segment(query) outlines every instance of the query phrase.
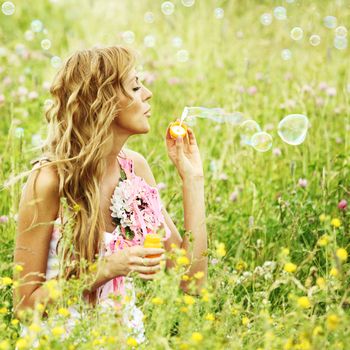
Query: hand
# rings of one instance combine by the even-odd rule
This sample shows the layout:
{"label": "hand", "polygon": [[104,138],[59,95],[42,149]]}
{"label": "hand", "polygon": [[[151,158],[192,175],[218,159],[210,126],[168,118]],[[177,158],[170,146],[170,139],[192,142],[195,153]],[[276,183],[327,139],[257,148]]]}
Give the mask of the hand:
{"label": "hand", "polygon": [[[113,277],[112,278],[119,276],[125,276],[132,272],[138,272],[138,276],[143,279],[150,280],[155,278],[156,274],[161,268],[160,262],[165,260],[164,254],[165,250],[161,248],[147,248],[140,246],[132,246],[115,252],[111,255],[110,266],[110,272]],[[159,257],[153,258],[148,258],[144,256],[148,255],[155,255],[157,254],[163,254]]]}
{"label": "hand", "polygon": [[190,128],[188,128],[186,136],[182,139],[181,137],[175,140],[170,136],[170,123],[166,132],[166,144],[169,157],[173,163],[176,167],[180,176],[183,180],[186,178],[203,177],[203,168],[201,159],[195,136],[193,130]]}

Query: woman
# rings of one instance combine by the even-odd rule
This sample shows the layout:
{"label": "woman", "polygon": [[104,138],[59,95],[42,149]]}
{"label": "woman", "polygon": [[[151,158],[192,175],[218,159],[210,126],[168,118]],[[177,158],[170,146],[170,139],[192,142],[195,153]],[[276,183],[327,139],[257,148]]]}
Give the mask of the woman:
{"label": "woman", "polygon": [[[185,139],[172,140],[167,127],[166,144],[169,157],[176,167],[183,184],[184,225],[186,231],[191,231],[194,239],[192,251],[188,251],[189,244],[187,236],[182,239],[176,227],[161,203],[153,174],[145,158],[138,153],[126,148],[125,144],[130,136],[149,132],[150,104],[151,92],[139,81],[135,67],[135,56],[129,49],[119,46],[103,48],[96,48],[75,52],[65,63],[57,74],[50,89],[54,102],[46,113],[48,125],[48,135],[44,148],[44,157],[35,163],[22,194],[18,215],[18,232],[15,249],[14,263],[24,266],[19,278],[32,283],[19,286],[14,293],[15,312],[27,308],[34,308],[36,304],[50,296],[42,284],[47,279],[58,278],[58,270],[54,269],[52,262],[57,260],[57,252],[63,235],[59,228],[65,223],[61,198],[65,198],[67,205],[75,215],[72,231],[73,252],[65,244],[61,250],[65,262],[75,262],[64,270],[64,278],[68,279],[73,275],[79,278],[85,273],[92,275],[93,282],[84,292],[85,299],[93,305],[103,303],[108,306],[110,293],[123,294],[126,289],[133,291],[132,279],[129,274],[134,271],[141,279],[154,279],[164,257],[148,258],[144,256],[170,251],[172,244],[185,249],[191,262],[189,276],[203,270],[204,278],[197,282],[197,293],[206,280],[207,260],[204,256],[207,246],[205,219],[203,169],[194,133],[190,128]],[[117,204],[123,178],[139,185],[149,197],[145,199],[153,216],[151,220],[155,229],[164,228],[167,234],[164,240],[164,249],[143,247],[144,238],[151,230],[134,212],[127,212],[128,217],[118,217]],[[142,319],[133,299],[134,318],[138,318],[139,324],[131,323],[137,330],[138,342],[144,341]],[[127,229],[125,223],[121,226],[122,219],[131,221],[131,217],[140,219]],[[83,260],[91,263],[96,262],[98,268],[89,270]],[[181,288],[188,292],[186,281],[181,283]],[[172,268],[172,262],[167,259],[166,268]]]}

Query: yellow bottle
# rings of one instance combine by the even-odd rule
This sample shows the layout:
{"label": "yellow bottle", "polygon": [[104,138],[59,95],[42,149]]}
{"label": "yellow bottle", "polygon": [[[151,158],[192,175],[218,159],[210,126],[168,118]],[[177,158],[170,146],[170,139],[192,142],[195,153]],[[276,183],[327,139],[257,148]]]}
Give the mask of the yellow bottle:
{"label": "yellow bottle", "polygon": [[175,139],[179,136],[183,138],[186,136],[187,132],[187,125],[183,122],[180,127],[180,121],[176,121],[171,124],[169,132],[171,137],[171,138]]}
{"label": "yellow bottle", "polygon": [[[147,248],[162,248],[161,236],[158,234],[147,234],[145,237],[144,243],[144,247]],[[156,258],[161,256],[161,254],[150,254],[152,255],[147,255],[144,257],[149,258]],[[150,273],[145,273],[148,274],[153,274],[157,272],[148,272]]]}

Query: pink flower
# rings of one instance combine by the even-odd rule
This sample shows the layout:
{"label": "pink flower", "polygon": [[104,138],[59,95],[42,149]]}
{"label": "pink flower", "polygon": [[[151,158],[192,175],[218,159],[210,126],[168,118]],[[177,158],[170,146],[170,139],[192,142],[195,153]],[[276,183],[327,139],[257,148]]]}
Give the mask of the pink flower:
{"label": "pink flower", "polygon": [[347,207],[347,201],[344,199],[342,199],[338,204],[338,208],[341,210],[345,210]]}
{"label": "pink flower", "polygon": [[36,91],[32,91],[28,93],[28,97],[30,100],[34,100],[38,98],[39,95],[38,94]]}
{"label": "pink flower", "polygon": [[237,87],[237,91],[242,94],[243,92],[244,94],[245,90],[244,86],[241,85]]}
{"label": "pink flower", "polygon": [[166,188],[167,187],[165,183],[160,182],[160,183],[157,184],[157,187],[159,191],[160,191]]}
{"label": "pink flower", "polygon": [[9,221],[8,216],[4,215],[3,215],[1,216],[0,217],[0,223],[7,223]]}
{"label": "pink flower", "polygon": [[261,81],[259,80],[263,80],[264,76],[262,72],[257,72],[256,75],[256,80]]}
{"label": "pink flower", "polygon": [[5,100],[5,96],[2,94],[0,94],[0,104],[4,102]]}
{"label": "pink flower", "polygon": [[331,97],[332,97],[336,96],[337,92],[336,88],[332,87],[328,87],[326,91],[326,94]]}
{"label": "pink flower", "polygon": [[211,259],[210,263],[212,264],[210,265],[215,265],[220,261],[218,259],[214,258],[212,259]]}
{"label": "pink flower", "polygon": [[145,71],[144,74],[144,80],[147,85],[149,85],[153,83],[156,79],[157,78],[155,74],[147,71]]}
{"label": "pink flower", "polygon": [[311,86],[306,84],[302,86],[301,91],[305,93],[311,93],[313,91]]}
{"label": "pink flower", "polygon": [[248,87],[247,92],[248,94],[252,96],[256,94],[258,90],[256,86],[250,86],[252,87]]}
{"label": "pink flower", "polygon": [[303,188],[305,188],[307,186],[308,182],[306,179],[300,178],[298,182],[299,186]]}
{"label": "pink flower", "polygon": [[238,197],[238,193],[237,191],[233,191],[230,195],[230,201],[234,202],[235,201],[236,201]]}
{"label": "pink flower", "polygon": [[274,148],[272,152],[274,156],[278,156],[277,157],[281,156],[282,152],[281,152],[280,148]]}
{"label": "pink flower", "polygon": [[224,181],[228,180],[228,177],[226,173],[222,173],[219,175],[219,179],[221,180],[225,180]]}
{"label": "pink flower", "polygon": [[324,105],[324,99],[320,97],[317,97],[316,100],[316,106],[321,107]]}
{"label": "pink flower", "polygon": [[320,82],[318,87],[319,89],[319,90],[323,91],[327,89],[328,88],[328,84],[325,82]]}

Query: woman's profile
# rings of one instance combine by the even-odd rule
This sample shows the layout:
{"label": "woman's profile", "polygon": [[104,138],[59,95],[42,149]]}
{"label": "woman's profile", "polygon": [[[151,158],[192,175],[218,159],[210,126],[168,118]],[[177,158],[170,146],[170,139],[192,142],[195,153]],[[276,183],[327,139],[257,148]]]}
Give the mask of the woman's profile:
{"label": "woman's profile", "polygon": [[[147,134],[150,130],[151,106],[149,102],[153,94],[140,81],[135,66],[136,56],[130,49],[121,46],[105,47],[77,51],[68,58],[57,73],[51,85],[52,104],[45,114],[48,127],[48,134],[40,157],[32,162],[33,166],[22,192],[18,214],[18,230],[15,243],[14,262],[24,267],[19,277],[24,281],[14,292],[14,306],[16,314],[27,308],[34,308],[36,304],[48,298],[47,290],[43,288],[42,283],[49,279],[79,277],[87,273],[93,277],[93,281],[84,292],[85,301],[93,305],[102,304],[107,307],[116,305],[116,301],[110,298],[110,294],[121,295],[131,292],[129,313],[125,319],[132,328],[132,333],[140,344],[145,338],[141,309],[137,308],[131,271],[144,280],[153,280],[161,268],[161,261],[165,259],[163,253],[175,246],[185,249],[191,263],[188,276],[203,270],[204,276],[197,284],[198,289],[206,282],[207,260],[204,254],[207,248],[205,217],[203,166],[194,134],[190,127],[185,138],[175,140],[170,137],[169,126],[164,136],[168,155],[182,180],[184,216],[184,229],[193,234],[193,245],[191,250],[187,236],[182,237],[162,204],[153,174],[144,156],[125,147],[129,136]],[[74,215],[74,224],[71,228],[71,245],[62,245],[63,226],[66,221],[61,198]],[[163,239],[164,249],[143,247],[145,236],[161,229],[166,233]],[[63,270],[58,267],[58,250],[68,267]],[[173,268],[173,261],[166,260],[166,269]],[[180,286],[185,292],[189,292],[185,281]],[[96,270],[88,269],[89,264],[96,264]],[[146,256],[158,254],[162,256],[150,258]]]}

